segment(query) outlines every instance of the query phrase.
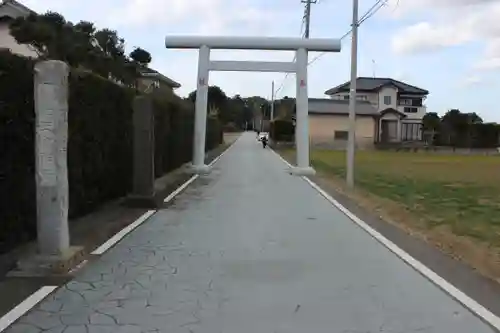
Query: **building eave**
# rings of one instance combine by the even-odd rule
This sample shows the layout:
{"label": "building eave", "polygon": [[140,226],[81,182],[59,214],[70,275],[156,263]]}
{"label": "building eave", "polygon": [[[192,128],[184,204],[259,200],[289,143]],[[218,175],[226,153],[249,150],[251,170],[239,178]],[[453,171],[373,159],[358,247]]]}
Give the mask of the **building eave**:
{"label": "building eave", "polygon": [[141,77],[146,78],[155,78],[165,83],[174,88],[178,88],[181,87],[181,84],[175,81],[160,73],[141,73]]}

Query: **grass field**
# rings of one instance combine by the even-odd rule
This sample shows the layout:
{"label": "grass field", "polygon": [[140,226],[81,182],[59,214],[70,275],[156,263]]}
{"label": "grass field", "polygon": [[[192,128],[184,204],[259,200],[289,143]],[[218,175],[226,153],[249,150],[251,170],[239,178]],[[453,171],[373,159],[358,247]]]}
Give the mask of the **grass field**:
{"label": "grass field", "polygon": [[[495,248],[496,254],[493,260],[500,266],[500,190],[500,156],[473,156],[445,155],[426,153],[366,151],[358,151],[356,157],[355,179],[357,187],[377,200],[377,206],[389,208],[393,218],[412,229],[423,230],[429,235],[434,230],[440,230],[439,236],[434,235],[435,242],[445,242],[442,230],[459,238],[466,238],[485,248]],[[320,175],[327,176],[341,184],[345,178],[345,151],[311,151],[312,163]],[[461,253],[457,249],[459,257],[467,257],[471,253]],[[500,278],[500,267],[495,267],[496,274]],[[286,151],[285,156],[291,157],[294,152]],[[468,250],[462,249],[462,252],[471,252],[469,245]],[[470,261],[476,261],[472,257]]]}

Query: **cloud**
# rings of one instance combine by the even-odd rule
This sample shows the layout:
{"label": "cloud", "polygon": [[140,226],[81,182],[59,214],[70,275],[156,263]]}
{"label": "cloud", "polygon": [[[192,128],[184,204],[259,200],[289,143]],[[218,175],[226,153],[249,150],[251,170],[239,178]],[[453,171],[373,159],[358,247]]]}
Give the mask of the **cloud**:
{"label": "cloud", "polygon": [[233,35],[235,30],[250,30],[257,29],[272,20],[274,13],[266,12],[259,9],[248,0],[229,1],[219,0],[127,0],[124,5],[111,12],[109,16],[110,25],[117,26],[125,26],[129,28],[141,28],[157,25],[170,30],[180,27],[185,32],[207,35],[224,34],[229,30]]}
{"label": "cloud", "polygon": [[440,10],[461,9],[466,8],[470,10],[472,6],[480,6],[487,5],[498,2],[498,0],[388,0],[386,8],[382,11],[391,13],[394,16],[399,17],[414,13],[416,11],[424,11],[426,12]]}
{"label": "cloud", "polygon": [[478,85],[485,82],[484,81],[483,78],[477,75],[472,75],[465,78],[461,81],[459,83],[459,87],[464,88],[468,88],[472,86]]}
{"label": "cloud", "polygon": [[[434,0],[436,7],[444,9],[437,12],[435,20],[419,22],[403,28],[394,34],[391,41],[392,50],[397,54],[413,54],[434,51],[447,47],[464,45],[471,42],[482,42],[485,48],[482,58],[476,61],[472,67],[476,69],[483,69],[500,68],[500,26],[500,0]],[[420,6],[430,0],[418,0],[422,2],[409,0],[410,5]],[[473,10],[469,6],[475,6]]]}
{"label": "cloud", "polygon": [[221,6],[222,0],[172,0],[168,1],[154,0],[127,0],[123,6],[117,8],[110,16],[110,20],[119,24],[134,26],[146,25],[154,23],[170,24],[174,24],[187,18],[194,16],[198,16],[197,13],[201,13],[205,16],[210,17]]}
{"label": "cloud", "polygon": [[474,33],[468,29],[461,29],[455,25],[455,27],[447,25],[434,25],[428,22],[421,22],[405,28],[394,35],[392,39],[392,49],[398,54],[409,54],[425,52],[436,50],[445,47],[459,45],[474,39]]}

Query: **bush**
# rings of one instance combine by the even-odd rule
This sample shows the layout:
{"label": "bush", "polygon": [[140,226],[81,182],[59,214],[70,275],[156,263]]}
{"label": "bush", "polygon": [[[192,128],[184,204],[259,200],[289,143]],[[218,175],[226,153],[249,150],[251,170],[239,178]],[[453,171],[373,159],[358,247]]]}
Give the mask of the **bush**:
{"label": "bush", "polygon": [[271,122],[270,129],[270,136],[273,141],[280,142],[278,141],[285,142],[293,142],[295,133],[295,126],[292,121],[286,120],[276,119]]}
{"label": "bush", "polygon": [[[94,210],[105,202],[124,196],[131,190],[133,147],[132,103],[135,92],[91,73],[72,70],[69,78],[68,151],[69,213],[71,218],[81,216]],[[34,145],[34,129],[35,119],[33,99],[33,61],[5,52],[0,53],[0,254],[21,243],[36,238],[36,199]],[[176,97],[154,101],[156,138],[155,163],[157,177],[191,160],[193,139],[194,113],[190,105]],[[209,120],[207,132],[207,149],[212,149],[220,143],[222,132],[217,120]]]}
{"label": "bush", "polygon": [[72,69],[70,77],[69,110],[68,117],[69,130],[68,145],[68,169],[70,204],[69,213],[71,218],[90,212],[103,203],[126,194],[131,187],[132,171],[133,134],[132,119],[132,102],[134,95],[133,91],[119,86],[110,81],[89,73],[82,73]]}
{"label": "bush", "polygon": [[36,195],[34,173],[34,123],[35,119],[33,101],[33,80],[32,76],[33,68],[33,63],[22,58],[13,56],[8,52],[2,51],[0,55],[0,254],[18,242],[22,242],[33,238],[36,230],[36,212],[35,200]]}

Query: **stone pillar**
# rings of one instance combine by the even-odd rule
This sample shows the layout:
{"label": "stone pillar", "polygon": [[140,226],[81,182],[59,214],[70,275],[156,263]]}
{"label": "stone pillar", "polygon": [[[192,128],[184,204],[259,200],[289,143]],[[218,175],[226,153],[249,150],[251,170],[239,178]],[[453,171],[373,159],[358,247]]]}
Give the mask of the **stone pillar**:
{"label": "stone pillar", "polygon": [[138,96],[134,98],[133,107],[133,126],[134,130],[133,139],[133,190],[132,197],[138,199],[151,200],[155,195],[154,183],[155,179],[154,160],[154,142],[155,138],[154,133],[154,112],[151,99],[146,96]]}
{"label": "stone pillar", "polygon": [[202,46],[199,50],[198,77],[197,88],[196,93],[195,114],[194,142],[193,153],[192,172],[198,174],[207,174],[211,169],[205,164],[205,144],[207,117],[208,89],[210,54],[210,49],[206,46]]}
{"label": "stone pillar", "polygon": [[36,139],[35,143],[36,165],[37,211],[37,230],[38,250],[40,255],[49,256],[58,256],[66,253],[70,245],[68,225],[68,195],[67,156],[68,122],[68,78],[69,68],[67,64],[61,61],[51,61],[40,61],[35,65],[34,82],[34,96],[36,119]]}
{"label": "stone pillar", "polygon": [[308,57],[306,49],[299,49],[297,52],[296,62],[297,66],[296,82],[297,86],[296,101],[296,144],[297,166],[292,169],[292,173],[298,175],[314,175],[315,173],[314,169],[310,166],[309,145],[309,129],[308,106],[307,73]]}

